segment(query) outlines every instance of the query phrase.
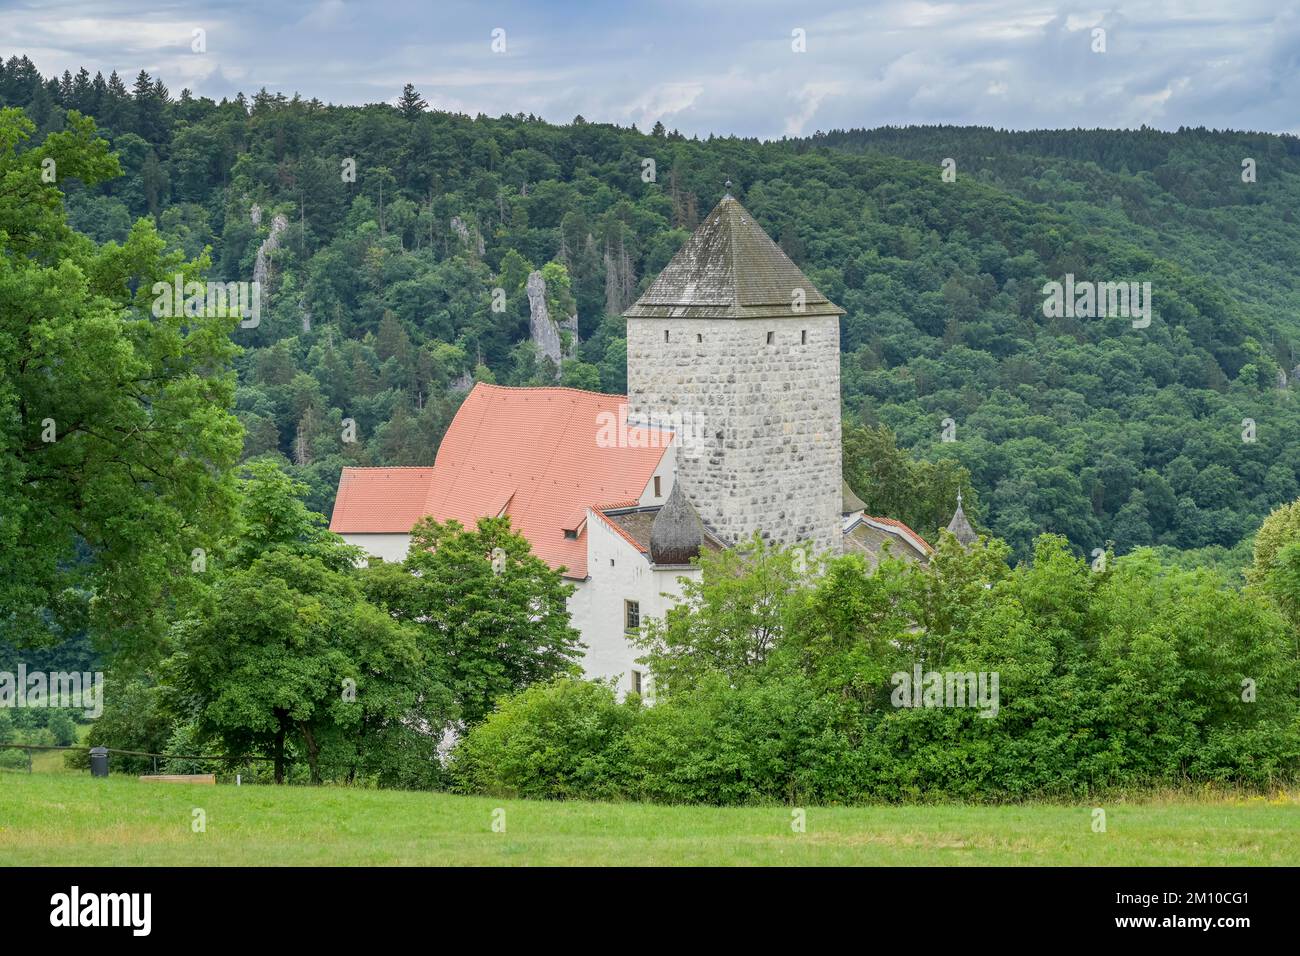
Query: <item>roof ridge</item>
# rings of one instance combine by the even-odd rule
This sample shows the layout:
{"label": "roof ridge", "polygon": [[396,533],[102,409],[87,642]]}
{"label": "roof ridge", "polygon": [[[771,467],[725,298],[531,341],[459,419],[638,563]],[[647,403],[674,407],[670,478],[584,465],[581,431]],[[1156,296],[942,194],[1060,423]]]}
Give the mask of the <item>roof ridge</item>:
{"label": "roof ridge", "polygon": [[531,392],[558,391],[608,398],[617,398],[627,402],[628,398],[627,394],[613,393],[607,393],[567,386],[516,386],[500,385],[495,383],[479,382],[473,387],[490,390],[513,391],[518,392],[527,391]]}
{"label": "roof ridge", "polygon": [[[736,252],[737,238],[735,230],[737,214],[733,208],[727,207],[727,229],[728,233],[727,252],[729,260],[728,265],[728,274],[730,278],[731,289],[732,307],[737,309],[741,307],[740,297],[739,282],[736,270]],[[744,209],[734,197],[730,197],[730,204],[739,209]],[[729,201],[725,198],[719,202],[719,209]]]}
{"label": "roof ridge", "polygon": [[415,465],[411,466],[397,465],[350,466],[346,465],[342,467],[342,471],[369,470],[396,470],[400,469],[411,470],[432,469],[434,465]]}
{"label": "roof ridge", "polygon": [[900,520],[884,516],[878,516],[867,514],[864,510],[862,513],[864,518],[889,525],[895,526],[905,531],[922,543],[927,548],[933,552],[933,547],[926,539],[904,522]]}
{"label": "roof ridge", "polygon": [[[638,499],[629,499],[625,500],[601,504],[594,504],[590,506],[593,510],[603,512],[618,509],[634,507],[640,507]],[[648,507],[659,507],[657,506],[645,506]]]}

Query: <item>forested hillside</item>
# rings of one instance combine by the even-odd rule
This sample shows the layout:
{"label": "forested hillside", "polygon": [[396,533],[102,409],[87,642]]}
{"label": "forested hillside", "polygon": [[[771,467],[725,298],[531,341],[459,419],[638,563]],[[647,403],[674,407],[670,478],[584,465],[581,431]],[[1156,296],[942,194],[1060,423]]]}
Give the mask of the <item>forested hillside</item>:
{"label": "forested hillside", "polygon": [[[723,191],[723,181],[824,292],[848,311],[842,326],[844,413],[854,425],[887,425],[918,457],[961,461],[977,489],[976,520],[1027,557],[1034,534],[1057,531],[1084,554],[1103,546],[1233,547],[1274,507],[1300,494],[1300,297],[1296,288],[1300,145],[1294,138],[1194,131],[1006,133],[980,129],[918,128],[844,132],[773,143],[731,138],[689,139],[658,127],[649,133],[576,119],[560,127],[527,116],[474,117],[438,112],[409,87],[396,106],[339,107],[266,93],[220,102],[169,92],[161,78],[73,75],[44,79],[29,60],[10,58],[0,71],[0,105],[22,106],[39,128],[33,143],[65,127],[69,109],[91,116],[118,155],[125,175],[88,188],[62,181],[72,225],[99,242],[125,240],[133,219],[150,216],[171,247],[193,257],[210,247],[212,279],[266,281],[260,325],[234,332],[241,347],[236,411],[245,428],[244,457],[280,451],[309,486],[311,507],[327,512],[343,464],[428,464],[471,378],[521,385],[556,382],[611,392],[626,388],[621,312],[653,278]],[[1091,281],[1150,281],[1155,319],[1144,329],[1125,319],[1044,318],[1042,286],[1069,274]],[[578,352],[556,369],[530,342],[527,277],[544,269],[551,315],[578,314]],[[1257,161],[1257,182],[1242,183],[1242,159]],[[867,486],[856,490],[873,506],[889,496]],[[943,181],[941,160],[956,160],[956,181]],[[357,441],[345,441],[344,419],[355,421]]]}

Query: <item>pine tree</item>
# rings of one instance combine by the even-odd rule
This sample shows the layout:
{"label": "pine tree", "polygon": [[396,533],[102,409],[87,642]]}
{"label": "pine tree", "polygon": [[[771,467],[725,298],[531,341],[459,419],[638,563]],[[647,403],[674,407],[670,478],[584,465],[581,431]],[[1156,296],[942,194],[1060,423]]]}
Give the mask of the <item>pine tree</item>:
{"label": "pine tree", "polygon": [[134,102],[135,132],[150,143],[158,143],[165,139],[166,130],[164,114],[167,92],[161,81],[155,82],[146,71],[140,70],[131,93]]}
{"label": "pine tree", "polygon": [[414,87],[412,83],[406,83],[398,102],[398,108],[404,117],[409,120],[414,120],[428,107],[428,103]]}
{"label": "pine tree", "polygon": [[87,70],[83,67],[78,72],[73,82],[71,100],[70,107],[84,114],[93,114],[93,94],[90,76]]}
{"label": "pine tree", "polygon": [[104,105],[108,99],[108,85],[101,72],[97,72],[91,85],[91,89],[87,112],[91,115],[98,117],[102,114]]}

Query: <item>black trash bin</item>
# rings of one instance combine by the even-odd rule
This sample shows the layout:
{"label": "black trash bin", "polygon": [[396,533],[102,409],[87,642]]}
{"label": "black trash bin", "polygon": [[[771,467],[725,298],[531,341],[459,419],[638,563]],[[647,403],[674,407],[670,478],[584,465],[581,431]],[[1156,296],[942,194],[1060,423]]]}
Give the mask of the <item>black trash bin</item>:
{"label": "black trash bin", "polygon": [[92,777],[107,777],[109,774],[108,759],[108,748],[102,747],[94,747],[89,750],[90,766]]}

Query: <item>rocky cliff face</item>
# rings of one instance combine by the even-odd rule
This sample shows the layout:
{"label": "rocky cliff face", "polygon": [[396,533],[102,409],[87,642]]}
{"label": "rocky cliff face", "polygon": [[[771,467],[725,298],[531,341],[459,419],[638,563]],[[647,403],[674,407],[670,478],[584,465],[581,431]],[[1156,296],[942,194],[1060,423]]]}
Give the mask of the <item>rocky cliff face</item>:
{"label": "rocky cliff face", "polygon": [[[556,367],[557,373],[563,359],[572,358],[576,351],[578,331],[576,314],[568,317],[561,322],[551,318],[546,300],[546,284],[541,271],[533,271],[527,279],[526,288],[530,310],[530,334],[539,356],[549,357]],[[564,349],[562,330],[570,332],[568,349]]]}
{"label": "rocky cliff face", "polygon": [[[287,229],[287,218],[282,214],[277,214],[272,220],[269,234],[259,247],[256,257],[253,280],[263,286],[263,292],[269,291],[267,287],[270,279],[269,260],[269,255],[279,248],[280,238]],[[250,213],[253,224],[260,224],[261,218],[261,208],[255,204]]]}
{"label": "rocky cliff face", "polygon": [[453,216],[450,221],[450,227],[464,247],[475,249],[480,257],[485,254],[485,243],[483,238],[476,228],[471,229],[460,216]]}

